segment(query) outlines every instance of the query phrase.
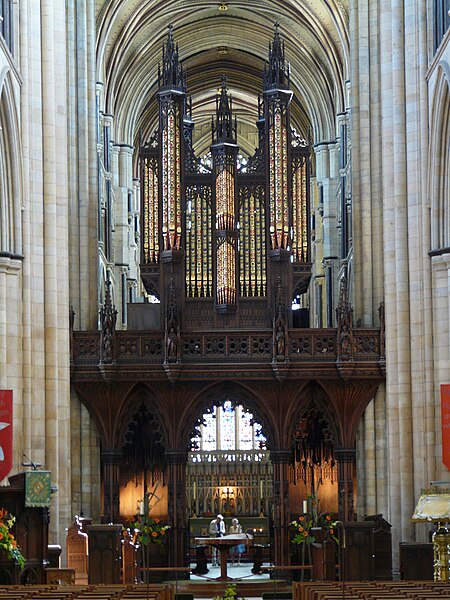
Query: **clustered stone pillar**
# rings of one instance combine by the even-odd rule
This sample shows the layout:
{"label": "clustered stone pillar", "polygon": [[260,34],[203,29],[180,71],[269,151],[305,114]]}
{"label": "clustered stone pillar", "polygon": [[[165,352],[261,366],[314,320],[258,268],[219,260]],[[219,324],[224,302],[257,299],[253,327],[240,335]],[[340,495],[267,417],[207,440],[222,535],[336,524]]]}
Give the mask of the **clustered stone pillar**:
{"label": "clustered stone pillar", "polygon": [[101,453],[101,457],[103,468],[104,490],[104,506],[102,520],[103,523],[113,523],[118,522],[119,516],[119,466],[121,455],[120,451],[112,450],[106,450]]}
{"label": "clustered stone pillar", "polygon": [[289,482],[288,477],[289,467],[292,461],[292,452],[288,450],[278,449],[270,451],[270,456],[273,467],[273,525],[274,529],[273,544],[273,560],[276,565],[287,565],[290,557],[289,548],[288,530],[289,516]]}
{"label": "clustered stone pillar", "polygon": [[172,450],[173,451],[166,451],[165,455],[167,462],[168,494],[168,523],[170,526],[169,565],[176,567],[186,566],[185,542],[186,538],[185,524],[186,518],[186,476],[187,454],[185,451]]}

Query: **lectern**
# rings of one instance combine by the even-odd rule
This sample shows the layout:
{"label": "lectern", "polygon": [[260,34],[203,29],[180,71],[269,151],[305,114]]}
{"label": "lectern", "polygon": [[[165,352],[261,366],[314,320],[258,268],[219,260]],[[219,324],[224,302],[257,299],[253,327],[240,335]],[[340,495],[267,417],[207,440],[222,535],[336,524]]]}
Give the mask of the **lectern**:
{"label": "lectern", "polygon": [[433,534],[434,576],[435,581],[450,581],[450,530],[448,526],[450,519],[450,490],[447,483],[443,481],[444,487],[437,485],[432,485],[429,490],[423,490],[412,517],[412,522],[425,522],[437,524],[437,531]]}

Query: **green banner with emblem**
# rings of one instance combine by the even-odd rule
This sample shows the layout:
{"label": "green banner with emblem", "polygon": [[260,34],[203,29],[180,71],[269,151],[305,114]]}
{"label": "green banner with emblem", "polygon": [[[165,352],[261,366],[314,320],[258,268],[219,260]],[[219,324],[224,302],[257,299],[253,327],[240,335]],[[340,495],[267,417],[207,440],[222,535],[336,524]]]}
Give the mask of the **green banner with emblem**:
{"label": "green banner with emblem", "polygon": [[51,500],[51,475],[50,471],[35,470],[25,473],[25,507],[49,507]]}

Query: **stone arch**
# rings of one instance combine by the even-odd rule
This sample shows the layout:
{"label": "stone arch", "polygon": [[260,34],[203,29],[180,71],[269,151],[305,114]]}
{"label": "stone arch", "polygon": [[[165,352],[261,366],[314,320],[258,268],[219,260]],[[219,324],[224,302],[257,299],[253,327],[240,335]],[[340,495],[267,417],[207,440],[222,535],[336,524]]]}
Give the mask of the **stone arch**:
{"label": "stone arch", "polygon": [[20,176],[22,169],[20,158],[20,138],[18,134],[18,121],[15,106],[15,101],[9,71],[0,75],[1,82],[0,103],[0,211],[1,215],[0,222],[0,252],[11,256],[11,259],[22,255],[22,234],[21,223],[22,189]]}
{"label": "stone arch", "polygon": [[429,168],[430,177],[429,184],[429,196],[431,204],[431,251],[450,247],[450,185],[449,181],[450,167],[450,151],[449,147],[450,137],[450,71],[447,65],[441,64],[438,69],[437,79],[435,85],[432,106],[432,119],[430,129]]}

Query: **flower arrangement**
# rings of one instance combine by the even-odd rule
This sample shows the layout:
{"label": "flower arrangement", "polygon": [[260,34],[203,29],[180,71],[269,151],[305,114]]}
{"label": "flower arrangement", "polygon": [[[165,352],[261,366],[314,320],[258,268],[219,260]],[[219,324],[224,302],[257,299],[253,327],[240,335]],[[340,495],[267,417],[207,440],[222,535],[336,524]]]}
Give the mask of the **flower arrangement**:
{"label": "flower arrangement", "polygon": [[292,520],[289,524],[293,531],[293,535],[290,543],[296,544],[300,544],[305,543],[309,544],[315,541],[315,537],[311,534],[311,530],[313,523],[311,516],[307,515],[300,515],[297,520]]}
{"label": "flower arrangement", "polygon": [[306,543],[309,544],[316,541],[314,529],[319,529],[323,532],[325,532],[325,540],[333,539],[334,541],[339,542],[336,533],[337,523],[329,513],[322,513],[318,516],[316,524],[311,515],[300,515],[297,520],[293,520],[289,524],[293,532],[291,543],[298,544]]}
{"label": "flower arrangement", "polygon": [[168,525],[164,525],[160,523],[159,519],[148,516],[140,516],[138,521],[134,522],[134,528],[139,532],[138,535],[137,540],[140,544],[145,545],[152,543],[161,545],[164,543],[166,531],[171,527]]}
{"label": "flower arrangement", "polygon": [[321,528],[325,532],[326,536],[325,539],[332,539],[339,544],[338,536],[336,535],[337,531],[337,521],[333,519],[332,514],[324,512],[320,514],[317,521],[317,527]]}
{"label": "flower arrangement", "polygon": [[25,559],[21,552],[11,531],[16,519],[6,509],[2,508],[0,510],[0,549],[6,552],[9,558],[17,562],[22,571],[25,565]]}
{"label": "flower arrangement", "polygon": [[171,528],[169,525],[162,525],[159,519],[151,517],[150,514],[151,509],[158,503],[160,499],[156,497],[156,492],[158,485],[157,483],[154,490],[150,492],[146,492],[143,499],[138,502],[140,514],[133,526],[138,535],[136,539],[140,544],[145,546],[150,543],[162,545],[164,543],[166,531]]}
{"label": "flower arrangement", "polygon": [[318,513],[318,508],[319,502],[315,493],[308,498],[308,504],[311,508],[311,513],[306,513],[299,516],[297,520],[293,520],[289,524],[293,532],[291,542],[295,544],[308,544],[316,542],[315,529],[319,529],[325,533],[325,540],[332,539],[338,543],[338,539],[336,534],[337,528],[337,521],[333,519],[332,515],[327,512]]}

